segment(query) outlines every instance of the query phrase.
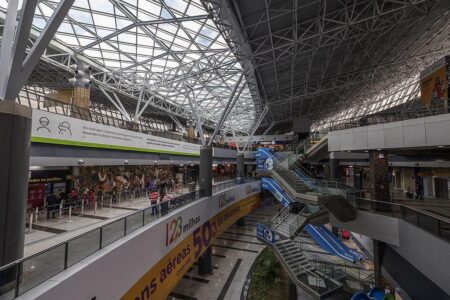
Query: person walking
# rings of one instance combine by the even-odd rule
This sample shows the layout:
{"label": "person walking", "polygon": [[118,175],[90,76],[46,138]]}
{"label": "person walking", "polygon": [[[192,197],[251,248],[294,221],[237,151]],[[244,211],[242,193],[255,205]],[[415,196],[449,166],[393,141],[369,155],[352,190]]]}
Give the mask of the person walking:
{"label": "person walking", "polygon": [[424,188],[423,184],[418,183],[417,185],[416,198],[416,199],[421,198],[419,199],[424,200]]}
{"label": "person walking", "polygon": [[50,213],[52,213],[52,218],[55,218],[55,213],[57,209],[56,208],[58,201],[57,197],[55,196],[53,191],[50,191],[49,195],[47,197],[47,219],[50,219]]}

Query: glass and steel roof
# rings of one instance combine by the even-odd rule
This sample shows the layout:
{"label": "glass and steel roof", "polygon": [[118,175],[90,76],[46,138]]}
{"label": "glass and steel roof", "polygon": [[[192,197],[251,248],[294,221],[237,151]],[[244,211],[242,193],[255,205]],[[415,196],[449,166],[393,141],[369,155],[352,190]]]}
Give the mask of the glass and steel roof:
{"label": "glass and steel roof", "polygon": [[[124,84],[132,95],[144,85],[164,101],[179,107],[186,117],[193,113],[186,93],[189,92],[189,98],[197,100],[199,112],[203,118],[209,121],[218,121],[244,69],[238,61],[214,23],[199,0],[76,0],[53,39],[59,44],[62,52],[68,52],[74,57],[82,57],[94,62],[102,68],[94,68],[94,78],[99,79],[104,74],[120,79],[120,88],[123,92]],[[245,86],[226,124],[230,128],[248,131],[255,117],[255,106],[244,77],[241,84]],[[41,0],[37,7],[33,24],[37,31],[42,30],[58,4],[59,0]],[[0,9],[6,10],[9,1],[0,0]],[[119,88],[116,81],[110,83],[112,89]],[[46,59],[53,58],[50,54]]]}

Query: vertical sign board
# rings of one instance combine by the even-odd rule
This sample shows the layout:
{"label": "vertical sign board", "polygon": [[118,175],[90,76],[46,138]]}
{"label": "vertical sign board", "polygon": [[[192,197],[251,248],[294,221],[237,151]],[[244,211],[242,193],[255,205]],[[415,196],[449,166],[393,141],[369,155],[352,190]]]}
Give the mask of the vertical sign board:
{"label": "vertical sign board", "polygon": [[[165,243],[168,250],[165,255],[132,286],[120,299],[133,300],[141,300],[166,299],[170,293],[176,286],[183,276],[206,249],[211,246],[215,239],[219,236],[234,223],[260,205],[260,187],[256,184],[249,184],[245,187],[243,200],[237,201],[236,196],[231,194],[216,198],[212,198],[217,202],[217,207],[221,209],[220,212],[203,222],[201,217],[193,218],[189,220],[189,224],[183,225],[183,221],[179,217],[172,220],[166,224],[166,234]],[[185,226],[192,227],[193,231],[186,235],[183,234]],[[181,241],[177,241],[179,236]]]}
{"label": "vertical sign board", "polygon": [[269,243],[273,244],[275,241],[275,234],[272,229],[264,225],[265,224],[258,223],[257,226],[257,237],[258,237]]}
{"label": "vertical sign board", "polygon": [[272,159],[273,154],[273,150],[268,148],[258,148],[256,155],[256,169],[262,171],[269,171],[273,169],[273,157]]}

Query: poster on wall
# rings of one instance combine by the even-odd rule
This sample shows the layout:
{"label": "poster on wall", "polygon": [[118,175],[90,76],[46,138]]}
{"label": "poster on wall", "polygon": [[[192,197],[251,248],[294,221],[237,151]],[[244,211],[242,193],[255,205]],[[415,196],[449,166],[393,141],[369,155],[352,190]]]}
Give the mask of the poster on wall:
{"label": "poster on wall", "polygon": [[448,57],[444,57],[439,60],[422,72],[421,71],[420,78],[421,102],[425,105],[439,105],[446,104],[448,99],[448,77],[450,74],[449,70]]}
{"label": "poster on wall", "polygon": [[199,156],[200,152],[200,145],[160,137],[156,136],[105,125],[73,118],[44,111],[37,110],[33,110],[32,123],[32,142],[94,148],[121,150],[129,151],[161,153],[192,156]]}

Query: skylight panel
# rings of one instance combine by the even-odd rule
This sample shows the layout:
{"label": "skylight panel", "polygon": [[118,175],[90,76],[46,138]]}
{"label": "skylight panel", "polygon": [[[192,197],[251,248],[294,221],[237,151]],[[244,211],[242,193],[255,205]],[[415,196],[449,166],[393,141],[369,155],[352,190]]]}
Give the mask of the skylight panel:
{"label": "skylight panel", "polygon": [[90,5],[92,10],[106,13],[113,14],[114,12],[113,6],[109,0],[93,0],[95,1],[90,1]]}
{"label": "skylight panel", "polygon": [[68,45],[77,46],[79,46],[78,39],[77,41],[76,37],[67,35],[57,34],[54,36],[59,40]]}
{"label": "skylight panel", "polygon": [[159,15],[161,9],[161,5],[152,1],[145,0],[141,0],[139,4],[140,11],[144,11],[155,15]]}
{"label": "skylight panel", "polygon": [[109,16],[93,13],[93,17],[95,24],[101,26],[110,28],[114,28],[116,27],[115,18],[111,16]]}
{"label": "skylight panel", "polygon": [[73,5],[73,7],[78,7],[86,9],[90,9],[89,8],[88,0],[76,0]]}
{"label": "skylight panel", "polygon": [[77,20],[77,22],[88,24],[93,24],[92,18],[90,13],[85,11],[75,10],[77,9],[71,9],[73,10],[69,10],[68,15],[75,20]]}

